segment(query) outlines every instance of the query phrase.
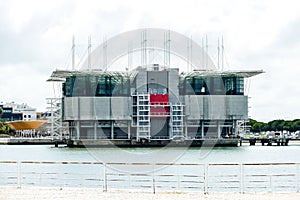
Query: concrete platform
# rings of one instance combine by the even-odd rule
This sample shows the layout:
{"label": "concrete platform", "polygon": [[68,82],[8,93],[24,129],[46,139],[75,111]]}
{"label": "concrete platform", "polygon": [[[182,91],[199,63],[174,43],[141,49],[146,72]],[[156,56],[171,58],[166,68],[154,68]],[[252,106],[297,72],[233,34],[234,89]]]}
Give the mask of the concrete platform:
{"label": "concrete platform", "polygon": [[137,141],[133,139],[134,140],[91,140],[85,139],[87,140],[69,140],[67,143],[68,147],[112,147],[116,146],[121,147],[161,147],[165,146],[176,147],[182,147],[180,146],[187,147],[185,146],[197,147],[204,146],[208,147],[219,146],[229,146],[234,147],[238,146],[239,140],[240,139],[213,139],[191,140],[183,140],[185,141],[179,140],[145,140]]}
{"label": "concrete platform", "polygon": [[15,145],[44,145],[55,144],[56,142],[61,144],[62,143],[64,142],[60,141],[54,140],[50,138],[1,138],[0,140],[0,144]]}

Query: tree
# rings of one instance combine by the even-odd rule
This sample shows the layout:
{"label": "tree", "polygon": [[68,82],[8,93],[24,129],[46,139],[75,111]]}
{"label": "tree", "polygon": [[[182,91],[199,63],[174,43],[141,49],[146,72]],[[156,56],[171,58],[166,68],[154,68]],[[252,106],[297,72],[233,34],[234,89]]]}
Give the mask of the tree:
{"label": "tree", "polygon": [[281,120],[283,119],[277,120],[273,120],[267,123],[257,121],[253,119],[249,119],[249,122],[247,122],[247,125],[251,126],[250,132],[272,131],[281,131],[286,130],[292,132],[294,132],[300,130],[300,119],[290,120]]}
{"label": "tree", "polygon": [[10,126],[9,126],[4,122],[1,120],[0,121],[0,134],[7,134],[5,135],[10,134],[11,130]]}
{"label": "tree", "polygon": [[3,110],[0,106],[0,118],[3,113]]}

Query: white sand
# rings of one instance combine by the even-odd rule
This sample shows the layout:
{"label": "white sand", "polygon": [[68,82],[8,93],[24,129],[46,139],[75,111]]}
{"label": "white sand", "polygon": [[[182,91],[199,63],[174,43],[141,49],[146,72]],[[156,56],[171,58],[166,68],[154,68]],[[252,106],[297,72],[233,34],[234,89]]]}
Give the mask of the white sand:
{"label": "white sand", "polygon": [[249,200],[253,200],[257,199],[262,200],[283,200],[300,199],[300,193],[261,193],[255,194],[251,193],[247,194],[231,193],[211,193],[206,195],[202,193],[194,192],[188,192],[190,193],[182,192],[159,192],[155,194],[149,192],[125,191],[114,191],[104,192],[100,189],[78,188],[57,188],[35,187],[23,187],[19,189],[15,187],[1,186],[0,189],[0,200],[15,199],[66,199],[79,200],[90,199],[88,200],[97,199],[122,200],[122,199],[139,200],[170,200],[177,199],[181,200],[191,199],[195,200],[196,199],[232,200],[238,200],[242,199]]}

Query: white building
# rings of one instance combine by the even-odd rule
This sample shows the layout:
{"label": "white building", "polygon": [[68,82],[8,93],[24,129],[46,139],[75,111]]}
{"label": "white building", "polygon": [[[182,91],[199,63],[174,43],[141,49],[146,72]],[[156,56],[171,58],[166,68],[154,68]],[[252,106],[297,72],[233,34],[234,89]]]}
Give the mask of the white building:
{"label": "white building", "polygon": [[6,102],[5,107],[12,107],[14,113],[22,113],[23,122],[24,121],[28,121],[37,120],[37,115],[36,108],[33,108],[24,103],[20,104],[14,103],[16,102],[10,102],[12,103],[7,103]]}

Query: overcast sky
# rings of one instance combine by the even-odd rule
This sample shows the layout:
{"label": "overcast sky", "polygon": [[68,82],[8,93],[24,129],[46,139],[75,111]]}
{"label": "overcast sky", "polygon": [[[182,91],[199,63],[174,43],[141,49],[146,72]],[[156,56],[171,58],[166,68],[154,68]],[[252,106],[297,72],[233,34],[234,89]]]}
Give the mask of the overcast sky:
{"label": "overcast sky", "polygon": [[145,1],[123,0],[72,0],[68,1],[56,0],[42,1],[24,0],[0,0],[0,102],[9,102],[26,103],[42,112],[46,109],[46,97],[53,97],[53,84],[45,82],[54,69],[70,69],[70,54],[72,35],[75,35],[78,47],[86,48],[88,35],[92,35],[93,47],[100,43],[104,37],[108,38],[122,32],[140,28],[160,28],[169,29],[191,37],[201,44],[201,38],[207,35],[210,41],[217,41],[218,37],[224,36],[227,68],[247,70],[252,69],[263,69],[266,73],[252,78],[249,94],[250,117],[258,120],[265,121],[276,119],[291,119],[300,118],[300,90],[299,86],[300,78],[300,4],[296,1],[254,0],[250,1],[236,0],[221,0],[217,1],[209,0],[191,0],[179,1],[149,0]]}

